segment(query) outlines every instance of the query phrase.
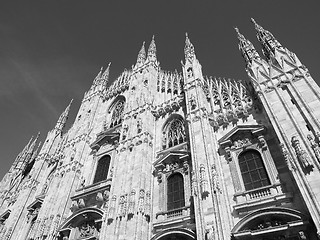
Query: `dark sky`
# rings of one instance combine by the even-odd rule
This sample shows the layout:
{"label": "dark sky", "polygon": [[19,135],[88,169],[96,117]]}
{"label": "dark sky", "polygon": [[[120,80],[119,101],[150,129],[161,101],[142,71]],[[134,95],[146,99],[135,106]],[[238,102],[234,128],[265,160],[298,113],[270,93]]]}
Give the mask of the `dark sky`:
{"label": "dark sky", "polygon": [[275,1],[241,0],[233,1],[122,1],[43,1],[12,1],[2,2],[0,10],[0,156],[0,179],[9,168],[16,156],[20,152],[31,136],[41,132],[41,141],[45,138],[48,131],[53,128],[57,119],[72,98],[74,99],[69,125],[73,122],[84,93],[88,89],[101,66],[105,66],[111,61],[111,79],[117,77],[124,68],[130,68],[135,63],[137,54],[144,40],[148,46],[153,34],[156,40],[158,59],[163,70],[181,70],[180,61],[184,58],[183,51],[186,30],[194,46],[205,75],[242,79],[247,78],[244,68],[244,62],[238,49],[236,35],[233,27],[237,26],[240,30],[256,47],[260,52],[260,47],[256,39],[254,27],[250,20],[251,16],[266,29],[272,32],[283,45],[295,53],[308,68],[316,81],[320,81],[319,59],[320,55],[320,22],[318,1]]}

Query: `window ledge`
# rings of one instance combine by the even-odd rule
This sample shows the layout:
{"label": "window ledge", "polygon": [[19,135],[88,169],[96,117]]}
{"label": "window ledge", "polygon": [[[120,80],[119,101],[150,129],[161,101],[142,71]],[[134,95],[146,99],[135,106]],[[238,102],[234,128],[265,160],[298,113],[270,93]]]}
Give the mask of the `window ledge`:
{"label": "window ledge", "polygon": [[181,208],[170,210],[171,211],[160,212],[156,214],[156,219],[153,225],[154,228],[156,232],[160,231],[174,227],[183,227],[190,228],[190,229],[194,228],[194,215],[190,213],[190,206],[186,206]]}
{"label": "window ledge", "polygon": [[187,206],[163,212],[158,212],[156,215],[156,221],[154,225],[154,227],[156,227],[160,225],[172,224],[177,223],[188,220],[190,220],[193,216],[190,211],[190,206]]}
{"label": "window ledge", "polygon": [[108,179],[92,184],[79,189],[77,189],[75,195],[70,199],[73,200],[73,201],[86,196],[91,195],[95,193],[110,189],[111,181],[112,183],[112,178],[108,178]]}
{"label": "window ledge", "polygon": [[247,212],[257,208],[260,208],[262,204],[266,206],[275,205],[280,205],[281,203],[290,202],[292,198],[292,193],[283,193],[280,182],[275,184],[271,185],[252,190],[234,194],[234,200],[236,201],[236,205],[233,207],[236,212]]}

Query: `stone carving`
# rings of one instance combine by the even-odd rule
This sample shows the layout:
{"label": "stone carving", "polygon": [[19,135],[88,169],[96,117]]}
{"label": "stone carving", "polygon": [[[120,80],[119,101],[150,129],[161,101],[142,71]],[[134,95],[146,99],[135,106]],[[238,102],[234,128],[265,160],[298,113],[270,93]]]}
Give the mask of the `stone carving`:
{"label": "stone carving", "polygon": [[113,195],[112,200],[111,198],[111,202],[109,208],[108,215],[108,219],[113,219],[115,209],[116,201],[117,198],[116,195]]}
{"label": "stone carving", "polygon": [[129,199],[128,214],[129,214],[133,215],[135,211],[135,197],[136,193],[135,189],[132,189],[130,195]]}
{"label": "stone carving", "polygon": [[82,198],[78,200],[78,204],[79,208],[84,208],[85,207],[85,203],[83,198]]}
{"label": "stone carving", "polygon": [[239,118],[246,119],[249,115],[249,113],[252,109],[252,98],[243,83],[231,79],[211,78],[204,78],[202,86],[203,90],[208,99],[211,99],[212,107],[215,110],[210,113],[209,118],[210,123],[216,130],[222,125],[226,126],[231,122],[236,123]]}
{"label": "stone carving", "polygon": [[46,194],[49,186],[49,181],[47,180],[43,186],[43,187],[41,191],[41,195],[44,194],[42,195]]}
{"label": "stone carving", "polygon": [[160,171],[159,171],[155,174],[157,174],[157,179],[158,183],[161,183],[162,181],[162,177],[163,173]]}
{"label": "stone carving", "polygon": [[145,208],[144,212],[146,216],[150,216],[151,214],[151,195],[150,191],[147,191],[146,193]]}
{"label": "stone carving", "polygon": [[183,162],[183,170],[185,174],[188,174],[189,170],[189,164],[187,160]]}
{"label": "stone carving", "polygon": [[127,137],[128,130],[129,128],[127,124],[125,122],[123,126],[122,136],[122,140],[125,140]]}
{"label": "stone carving", "polygon": [[207,226],[206,227],[206,240],[214,240],[214,227],[209,225]]}
{"label": "stone carving", "polygon": [[99,202],[103,202],[104,200],[104,198],[102,192],[98,192],[96,196],[96,200]]}
{"label": "stone carving", "polygon": [[320,149],[319,145],[318,145],[310,134],[308,134],[307,137],[311,146],[318,161],[320,164]]}
{"label": "stone carving", "polygon": [[144,211],[144,205],[145,191],[144,189],[140,189],[139,194],[138,210],[138,212],[142,213],[143,215]]}
{"label": "stone carving", "polygon": [[265,139],[263,135],[259,135],[261,136],[258,136],[258,140],[261,148],[264,149],[268,148],[267,147],[267,144]]}
{"label": "stone carving", "polygon": [[81,238],[85,238],[90,237],[95,235],[96,229],[93,222],[86,222],[82,223],[79,227],[80,236]]}
{"label": "stone carving", "polygon": [[212,180],[212,184],[214,193],[222,193],[220,186],[219,180],[218,179],[218,175],[216,169],[216,165],[214,164],[212,164],[211,168]]}
{"label": "stone carving", "polygon": [[137,132],[138,134],[142,132],[142,121],[140,117],[137,119]]}
{"label": "stone carving", "polygon": [[296,170],[296,167],[294,162],[293,161],[293,160],[289,154],[284,144],[282,143],[281,142],[280,147],[281,151],[284,158],[289,169],[289,170],[293,171],[291,170]]}
{"label": "stone carving", "polygon": [[197,105],[195,96],[193,95],[192,94],[189,100],[190,105],[192,110],[196,108]]}
{"label": "stone carving", "polygon": [[299,238],[302,240],[307,240],[307,238],[304,232],[305,231],[299,231]]}
{"label": "stone carving", "polygon": [[81,176],[80,182],[80,186],[78,187],[83,188],[85,187],[85,180],[84,176]]}
{"label": "stone carving", "polygon": [[205,167],[202,163],[200,166],[200,185],[201,193],[202,197],[206,197],[209,194],[208,183],[206,176],[205,169]]}
{"label": "stone carving", "polygon": [[239,139],[235,141],[233,142],[235,143],[233,143],[236,148],[239,148],[247,146],[252,144],[252,140],[248,138],[242,138],[244,139]]}
{"label": "stone carving", "polygon": [[29,222],[36,218],[37,218],[40,208],[36,208],[34,209],[29,211],[27,215],[27,222]]}
{"label": "stone carving", "polygon": [[194,196],[198,196],[198,192],[197,179],[194,171],[192,171],[192,193]]}
{"label": "stone carving", "polygon": [[123,194],[125,195],[120,196],[119,205],[118,216],[123,217],[127,214],[127,208],[128,194]]}
{"label": "stone carving", "polygon": [[172,171],[179,168],[180,167],[178,162],[173,162],[175,163],[169,163],[165,165],[165,171],[168,172]]}
{"label": "stone carving", "polygon": [[292,145],[295,150],[297,156],[299,160],[302,165],[303,168],[308,168],[313,166],[312,162],[310,161],[309,156],[306,151],[301,148],[300,142],[295,135],[294,137],[293,135],[292,140]]}

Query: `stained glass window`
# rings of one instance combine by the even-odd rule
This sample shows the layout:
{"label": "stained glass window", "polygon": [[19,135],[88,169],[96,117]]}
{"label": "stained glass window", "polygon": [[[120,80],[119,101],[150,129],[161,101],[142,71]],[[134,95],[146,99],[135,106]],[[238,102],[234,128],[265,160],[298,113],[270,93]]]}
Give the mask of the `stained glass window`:
{"label": "stained glass window", "polygon": [[99,160],[97,166],[95,175],[93,183],[96,183],[107,179],[108,172],[111,158],[109,155],[105,155],[107,156],[104,156],[100,159]]}
{"label": "stained glass window", "polygon": [[163,142],[163,149],[169,148],[176,145],[183,143],[186,139],[186,135],[183,120],[181,119],[173,119],[168,125],[165,132],[164,131]]}
{"label": "stained glass window", "polygon": [[186,206],[185,205],[184,192],[184,184],[183,177],[181,174],[177,173],[175,173],[168,178],[167,183],[167,210],[171,210]]}
{"label": "stained glass window", "polygon": [[254,150],[250,150],[243,152],[239,157],[239,164],[245,188],[245,190],[250,190],[265,186],[270,185],[270,181],[267,175],[267,173],[261,157],[260,153]]}
{"label": "stained glass window", "polygon": [[118,101],[114,107],[111,119],[111,123],[110,128],[114,127],[122,122],[123,118],[124,105],[125,101],[121,100],[119,101]]}

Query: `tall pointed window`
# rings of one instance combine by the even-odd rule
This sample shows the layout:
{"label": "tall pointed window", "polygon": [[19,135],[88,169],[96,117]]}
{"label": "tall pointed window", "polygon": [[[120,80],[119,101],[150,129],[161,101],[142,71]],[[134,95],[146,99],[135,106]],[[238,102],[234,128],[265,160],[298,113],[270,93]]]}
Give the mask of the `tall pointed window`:
{"label": "tall pointed window", "polygon": [[105,155],[107,156],[104,156],[100,159],[99,160],[96,169],[96,171],[93,183],[96,183],[107,179],[108,172],[110,164],[111,157],[109,155]]}
{"label": "tall pointed window", "polygon": [[163,142],[163,149],[169,148],[176,145],[180,144],[186,141],[186,136],[184,124],[183,119],[177,118],[176,118],[167,124],[167,125],[164,131]]}
{"label": "tall pointed window", "polygon": [[125,101],[123,100],[119,100],[115,105],[112,114],[110,128],[114,127],[122,123],[123,118],[123,114]]}
{"label": "tall pointed window", "polygon": [[255,150],[249,150],[244,152],[239,155],[239,165],[243,180],[245,188],[246,191],[254,189],[265,186],[270,185],[270,181],[267,174],[263,161],[259,152]]}
{"label": "tall pointed window", "polygon": [[179,173],[175,173],[168,178],[167,183],[167,211],[183,207],[185,206],[184,191],[184,183],[183,176]]}

